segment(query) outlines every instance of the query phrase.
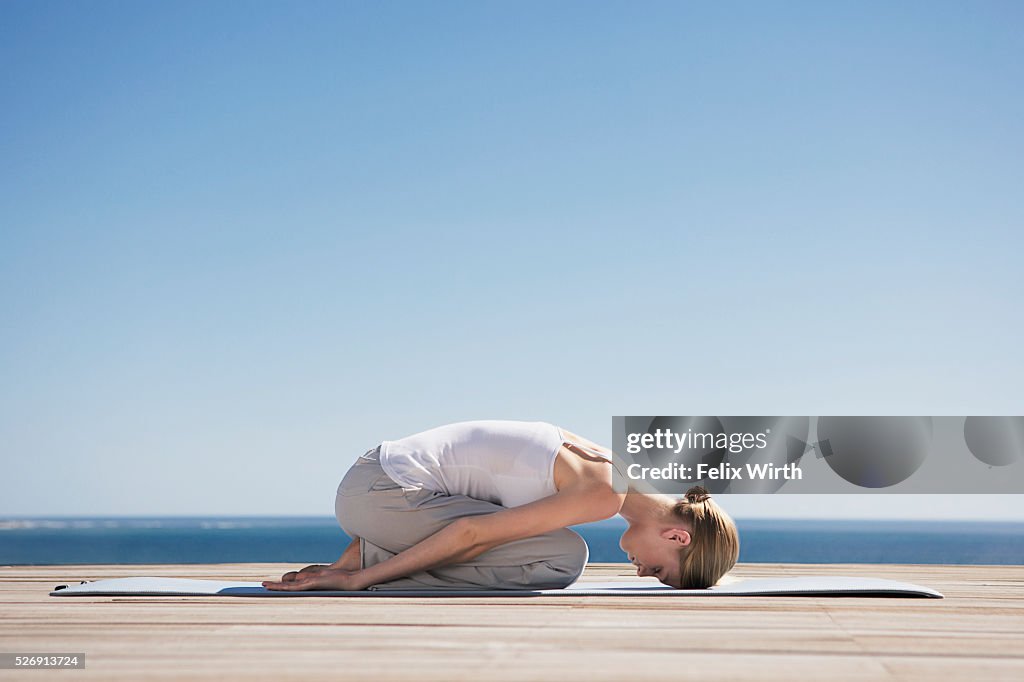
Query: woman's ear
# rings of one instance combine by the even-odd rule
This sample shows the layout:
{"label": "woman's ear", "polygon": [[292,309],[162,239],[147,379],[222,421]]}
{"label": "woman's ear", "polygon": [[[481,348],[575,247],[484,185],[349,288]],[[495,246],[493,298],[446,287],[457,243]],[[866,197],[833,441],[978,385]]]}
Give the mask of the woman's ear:
{"label": "woman's ear", "polygon": [[683,547],[689,545],[692,539],[688,530],[677,528],[671,528],[662,532],[661,536],[678,544],[679,547]]}

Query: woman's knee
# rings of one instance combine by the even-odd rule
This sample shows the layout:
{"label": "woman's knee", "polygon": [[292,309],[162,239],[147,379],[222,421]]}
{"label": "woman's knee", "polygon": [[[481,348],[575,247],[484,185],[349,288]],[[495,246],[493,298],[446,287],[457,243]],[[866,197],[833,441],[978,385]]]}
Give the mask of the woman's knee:
{"label": "woman's knee", "polygon": [[546,563],[558,574],[560,582],[564,582],[564,586],[571,584],[581,576],[589,559],[589,549],[583,538],[575,532],[569,529],[561,529],[554,532],[558,543],[559,550],[556,555],[548,559]]}

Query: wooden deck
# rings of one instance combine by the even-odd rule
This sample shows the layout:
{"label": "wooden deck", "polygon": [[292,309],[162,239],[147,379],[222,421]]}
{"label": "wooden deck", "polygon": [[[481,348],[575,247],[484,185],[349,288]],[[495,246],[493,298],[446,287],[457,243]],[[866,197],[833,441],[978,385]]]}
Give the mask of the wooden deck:
{"label": "wooden deck", "polygon": [[[0,680],[372,680],[376,681],[629,680],[680,679],[847,680],[1024,680],[1024,566],[792,565],[747,564],[733,571],[736,577],[789,576],[818,574],[874,576],[914,582],[943,591],[947,599],[825,598],[645,598],[641,597],[302,599],[216,597],[52,598],[47,595],[55,584],[78,580],[141,575],[250,580],[277,576],[296,566],[272,564],[0,567],[0,652],[86,652],[86,670],[0,671]],[[588,567],[586,578],[602,580],[632,575],[627,565],[598,564]]]}

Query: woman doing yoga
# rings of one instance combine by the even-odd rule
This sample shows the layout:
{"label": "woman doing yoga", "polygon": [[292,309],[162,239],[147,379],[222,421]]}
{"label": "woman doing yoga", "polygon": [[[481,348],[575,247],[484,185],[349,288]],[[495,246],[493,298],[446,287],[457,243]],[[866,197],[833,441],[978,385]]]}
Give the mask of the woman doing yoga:
{"label": "woman doing yoga", "polygon": [[581,575],[588,558],[587,543],[567,526],[602,520],[620,514],[629,524],[619,543],[641,576],[654,576],[663,583],[683,590],[714,585],[737,561],[739,542],[734,522],[701,487],[691,488],[682,500],[632,489],[618,493],[613,485],[612,452],[548,422],[491,421],[462,422],[431,429],[399,440],[385,441],[361,456],[345,475],[338,489],[335,510],[340,526],[353,540],[335,564],[310,566],[262,584],[271,590],[495,589],[547,589],[567,587]]}

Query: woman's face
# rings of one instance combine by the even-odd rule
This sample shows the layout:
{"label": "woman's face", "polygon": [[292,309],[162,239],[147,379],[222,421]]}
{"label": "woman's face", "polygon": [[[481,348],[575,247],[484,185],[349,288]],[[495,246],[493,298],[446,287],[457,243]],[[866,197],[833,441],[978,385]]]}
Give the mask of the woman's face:
{"label": "woman's face", "polygon": [[620,540],[620,547],[627,554],[629,561],[637,566],[637,576],[653,576],[666,585],[678,588],[680,584],[680,550],[690,543],[690,535],[687,530],[679,528],[660,528],[656,526],[647,526],[641,527],[631,525],[623,534]]}

